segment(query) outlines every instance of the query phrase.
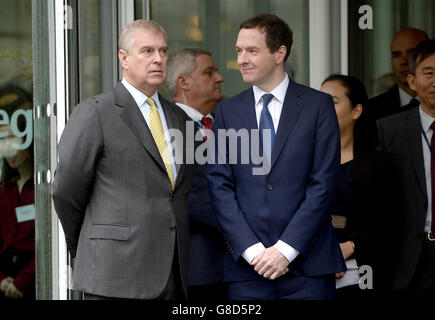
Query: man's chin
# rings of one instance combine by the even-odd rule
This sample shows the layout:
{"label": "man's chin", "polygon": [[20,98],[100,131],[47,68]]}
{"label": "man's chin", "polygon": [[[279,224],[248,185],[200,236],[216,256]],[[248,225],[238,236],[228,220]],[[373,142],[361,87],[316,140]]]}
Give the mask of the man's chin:
{"label": "man's chin", "polygon": [[164,79],[153,79],[147,83],[150,85],[150,86],[158,88],[159,87],[164,83]]}
{"label": "man's chin", "polygon": [[248,84],[253,84],[253,80],[254,81],[252,77],[250,77],[247,75],[242,75],[242,78],[243,82],[247,83]]}

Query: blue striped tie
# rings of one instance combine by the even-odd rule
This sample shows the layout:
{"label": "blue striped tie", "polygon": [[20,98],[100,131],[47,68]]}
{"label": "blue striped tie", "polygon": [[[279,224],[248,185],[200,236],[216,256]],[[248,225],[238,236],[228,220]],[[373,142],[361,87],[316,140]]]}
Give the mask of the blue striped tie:
{"label": "blue striped tie", "polygon": [[264,157],[264,151],[263,145],[264,147],[263,136],[263,131],[266,129],[270,129],[271,134],[270,147],[270,151],[272,151],[273,145],[274,144],[275,132],[272,118],[267,106],[274,96],[271,94],[264,94],[262,98],[263,100],[263,108],[260,117],[259,133],[260,133],[261,152]]}

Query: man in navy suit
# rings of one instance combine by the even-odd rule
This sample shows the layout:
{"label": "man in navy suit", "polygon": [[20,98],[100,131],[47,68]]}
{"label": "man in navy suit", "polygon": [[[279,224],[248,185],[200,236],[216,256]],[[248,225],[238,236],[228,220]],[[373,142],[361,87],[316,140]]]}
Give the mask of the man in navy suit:
{"label": "man in navy suit", "polygon": [[[335,299],[335,279],[334,274],[345,271],[344,261],[330,219],[330,210],[334,197],[339,171],[340,155],[339,129],[332,98],[328,95],[293,82],[284,71],[284,65],[290,53],[292,42],[292,32],[286,23],[274,15],[262,14],[241,23],[236,45],[238,63],[244,82],[249,83],[252,87],[220,104],[212,130],[216,139],[216,158],[209,162],[208,171],[209,188],[214,209],[228,247],[224,265],[224,279],[228,284],[228,299]],[[250,134],[251,139],[248,150],[243,144],[243,133],[247,130]],[[235,132],[239,134],[237,140],[230,136]],[[232,141],[242,142],[236,145],[227,144]],[[259,166],[266,169],[260,174]]]}
{"label": "man in navy suit", "polygon": [[[222,300],[226,298],[226,287],[223,281],[223,263],[226,246],[219,229],[210,199],[206,174],[206,163],[195,161],[194,166],[194,174],[192,186],[188,200],[190,242],[189,246],[188,289],[188,300],[193,301],[205,301]],[[210,52],[199,48],[186,48],[176,52],[169,58],[168,65],[167,86],[176,105],[182,109],[193,122],[194,126],[194,136],[201,138],[194,140],[194,151],[198,151],[205,142],[206,136],[209,132],[214,118],[212,112],[222,99],[221,85],[223,78],[218,72]]]}

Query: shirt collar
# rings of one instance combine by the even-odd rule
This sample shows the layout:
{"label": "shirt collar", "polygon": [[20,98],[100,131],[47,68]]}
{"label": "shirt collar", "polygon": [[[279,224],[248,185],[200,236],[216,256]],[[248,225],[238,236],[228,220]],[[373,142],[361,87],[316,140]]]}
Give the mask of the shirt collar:
{"label": "shirt collar", "polygon": [[[180,107],[192,120],[197,121],[201,121],[201,120],[204,116],[204,115],[197,110],[185,104],[179,103],[181,102],[176,102],[176,105]],[[205,116],[205,117],[208,117],[212,119],[213,121],[213,117],[210,113]]]}
{"label": "shirt collar", "polygon": [[[399,87],[399,94],[401,107],[402,106],[408,105],[413,98],[413,97],[409,95],[409,94]],[[419,97],[417,96],[416,95],[415,99],[419,100]]]}
{"label": "shirt collar", "polygon": [[421,124],[426,134],[429,131],[430,127],[435,120],[435,118],[432,117],[426,113],[422,110],[421,106],[420,105],[419,110],[421,120]]}
{"label": "shirt collar", "polygon": [[[275,88],[270,92],[274,97],[276,99],[282,104],[283,104],[287,90],[289,83],[289,78],[286,72],[285,75],[285,79]],[[264,94],[268,93],[256,86],[253,86],[253,90],[255,102],[256,106],[257,105]]]}
{"label": "shirt collar", "polygon": [[[137,103],[138,107],[141,107],[146,101],[148,97],[142,92],[136,88],[131,84],[124,78],[123,78],[121,82],[128,91],[132,96],[136,103]],[[154,94],[150,97],[155,101],[157,108],[160,108],[160,104],[158,95],[158,91],[156,90]]]}

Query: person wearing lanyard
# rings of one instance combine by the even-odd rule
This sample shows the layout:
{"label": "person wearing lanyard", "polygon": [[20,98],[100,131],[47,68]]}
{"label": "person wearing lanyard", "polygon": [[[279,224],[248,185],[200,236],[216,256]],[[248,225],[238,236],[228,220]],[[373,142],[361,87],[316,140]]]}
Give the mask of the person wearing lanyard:
{"label": "person wearing lanyard", "polygon": [[435,297],[435,160],[434,156],[435,142],[434,130],[435,126],[435,40],[426,40],[419,44],[412,52],[409,63],[410,74],[408,78],[409,85],[417,94],[420,100],[420,107],[415,107],[403,113],[383,119],[378,122],[379,148],[386,152],[390,162],[389,166],[394,179],[393,184],[395,186],[396,202],[392,204],[393,213],[390,221],[394,231],[394,240],[386,246],[392,251],[390,265],[390,279],[392,294],[400,297],[404,296]]}
{"label": "person wearing lanyard", "polygon": [[[0,132],[7,135],[0,140],[0,155],[5,157],[2,170],[2,180],[0,184],[0,301],[6,298],[13,299],[24,299],[28,300],[35,299],[35,216],[33,170],[33,144],[21,151],[18,146],[23,146],[23,139],[14,136],[11,127],[7,126],[0,126]],[[17,126],[23,127],[21,119]]]}

